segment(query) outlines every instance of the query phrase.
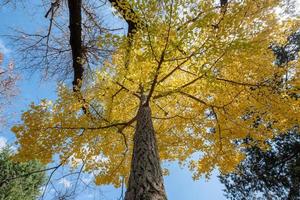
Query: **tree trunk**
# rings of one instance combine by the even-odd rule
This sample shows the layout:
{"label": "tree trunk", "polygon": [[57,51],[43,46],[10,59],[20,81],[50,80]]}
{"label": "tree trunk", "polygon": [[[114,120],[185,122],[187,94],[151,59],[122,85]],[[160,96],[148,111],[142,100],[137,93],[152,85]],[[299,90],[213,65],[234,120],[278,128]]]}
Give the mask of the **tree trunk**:
{"label": "tree trunk", "polygon": [[72,57],[74,74],[73,85],[73,91],[75,92],[79,92],[81,87],[83,76],[84,69],[83,66],[83,56],[82,35],[82,15],[81,10],[82,4],[82,0],[68,0],[69,16],[70,41],[70,43],[72,51]]}
{"label": "tree trunk", "polygon": [[81,89],[83,80],[84,66],[84,48],[82,38],[82,0],[68,0],[69,18],[70,40],[70,44],[72,52],[72,65],[74,73],[74,78],[72,83],[73,85],[73,91],[82,105],[82,109],[85,114],[90,114],[88,110],[88,105],[87,105],[85,100],[81,93]]}
{"label": "tree trunk", "polygon": [[[133,9],[128,2],[124,1],[114,0],[109,0],[109,1],[112,5],[122,16],[127,23],[128,27],[128,31],[127,34],[129,37],[133,37],[132,36],[137,29],[137,28],[139,21],[138,17],[134,11]],[[135,21],[128,17],[129,16],[134,16]],[[126,6],[123,5],[125,4]]]}
{"label": "tree trunk", "polygon": [[165,200],[167,199],[164,187],[162,173],[159,156],[158,154],[157,143],[151,117],[151,110],[149,105],[141,105],[138,112],[137,117],[137,123],[135,132],[134,136],[133,157],[132,155],[131,170],[128,184],[128,188],[125,196],[125,200]]}
{"label": "tree trunk", "polygon": [[287,200],[296,200],[300,198],[300,159],[298,156],[295,165],[293,166],[291,180],[291,187],[288,196]]}

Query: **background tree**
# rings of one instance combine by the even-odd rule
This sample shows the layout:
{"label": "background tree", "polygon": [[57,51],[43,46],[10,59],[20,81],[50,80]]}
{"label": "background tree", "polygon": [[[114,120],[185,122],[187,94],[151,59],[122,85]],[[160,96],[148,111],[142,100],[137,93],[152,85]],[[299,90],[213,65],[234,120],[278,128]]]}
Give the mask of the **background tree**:
{"label": "background tree", "polygon": [[[294,32],[297,22],[291,20],[283,25],[271,11],[281,2],[277,1],[244,2],[234,1],[227,4],[226,12],[221,12],[220,6],[216,6],[214,1],[186,1],[145,1],[141,2],[129,1],[143,25],[134,35],[131,45],[130,60],[128,65],[128,38],[114,36],[116,49],[111,59],[107,60],[97,74],[96,82],[82,91],[94,117],[92,119],[81,112],[81,104],[66,87],[60,86],[58,100],[52,105],[46,101],[39,105],[31,105],[30,110],[24,113],[22,118],[25,123],[13,128],[20,145],[20,151],[16,158],[23,160],[37,158],[46,163],[51,162],[53,154],[59,154],[63,164],[69,158],[75,167],[77,159],[86,160],[84,171],[97,170],[96,183],[120,186],[125,177],[128,182],[128,189],[125,199],[165,199],[160,160],[178,160],[189,165],[190,169],[195,171],[194,177],[199,178],[202,173],[210,174],[214,167],[218,167],[222,172],[230,172],[243,158],[242,146],[237,146],[233,141],[247,137],[255,139],[259,146],[263,146],[265,140],[274,136],[276,130],[284,131],[298,123],[299,115],[299,105],[290,95],[291,90],[277,85],[277,77],[283,77],[286,71],[291,70],[296,72],[285,82],[297,92],[299,73],[298,65],[290,65],[279,68],[273,65],[274,56],[269,48],[271,41],[283,42],[286,32]],[[262,122],[255,128],[252,125],[258,114]],[[190,158],[197,152],[202,152],[198,157]]]}
{"label": "background tree", "polygon": [[15,71],[14,68],[14,64],[11,60],[8,64],[8,66],[3,66],[4,59],[4,55],[0,52],[0,124],[3,124],[2,121],[6,119],[2,117],[2,113],[9,100],[12,96],[16,95],[17,90],[15,86],[16,86],[16,81],[18,80],[18,76]]}
{"label": "background tree", "polygon": [[27,200],[33,200],[38,198],[41,193],[41,188],[45,181],[45,172],[33,173],[32,172],[38,171],[42,169],[42,165],[36,161],[31,161],[23,163],[18,163],[11,160],[12,154],[13,154],[9,148],[10,147],[6,147],[0,151],[0,178],[1,182],[0,187],[0,199],[7,200],[20,200],[18,199]]}
{"label": "background tree", "polygon": [[[49,0],[43,0],[35,3],[44,8],[45,8],[45,15],[40,17],[42,21],[44,16],[48,21],[44,27],[40,27],[38,31],[29,33],[22,30],[14,29],[14,34],[9,36],[18,54],[16,57],[20,57],[20,68],[31,72],[40,71],[46,78],[53,77],[63,80],[72,78],[74,83],[75,75],[78,78],[85,75],[91,75],[95,63],[99,63],[111,53],[112,47],[107,43],[108,46],[103,46],[97,45],[100,39],[113,32],[122,31],[122,28],[116,29],[112,29],[106,28],[103,24],[103,19],[101,15],[105,2],[99,1],[67,1],[57,0],[53,1]],[[27,4],[26,0],[24,1],[5,0],[1,2],[10,5],[15,3],[18,7],[18,3],[23,2],[26,8]]]}
{"label": "background tree", "polygon": [[[239,164],[235,172],[225,175],[220,176],[220,180],[226,187],[225,191],[228,199],[257,199],[261,198],[268,199],[296,199],[300,198],[300,171],[299,165],[300,155],[299,146],[300,148],[299,128],[296,127],[287,133],[266,142],[271,147],[266,151],[261,149],[252,141],[254,146],[247,147],[245,150],[246,159]],[[276,56],[275,63],[280,67],[287,65],[292,61],[298,58],[298,53],[300,50],[300,34],[299,30],[288,37],[285,45],[273,44],[272,43],[271,48]],[[290,71],[285,76],[278,80],[278,85],[284,85],[285,80],[288,79],[289,74],[294,72]],[[299,98],[299,94],[295,93],[290,93],[291,97],[297,99]],[[248,143],[251,138],[248,138],[240,142]],[[260,120],[259,117],[253,126],[257,126]]]}
{"label": "background tree", "polygon": [[228,199],[241,200],[265,199],[284,200],[295,200],[300,198],[300,140],[299,131],[296,127],[295,129],[274,139],[267,142],[271,147],[266,151],[262,150],[257,146],[255,145],[245,149],[246,159],[239,164],[236,171],[234,172],[220,177],[221,182],[225,185],[225,192]]}
{"label": "background tree", "polygon": [[[49,19],[49,24],[45,31],[40,31],[36,33],[28,33],[18,30],[14,30],[18,33],[10,37],[17,48],[24,66],[22,69],[33,71],[42,71],[45,77],[55,77],[64,80],[70,78],[73,73],[73,82],[72,80],[73,89],[82,105],[83,112],[88,114],[84,98],[80,92],[81,87],[85,83],[89,84],[92,80],[95,63],[101,62],[109,56],[113,49],[112,42],[108,41],[101,45],[96,45],[102,40],[107,40],[109,35],[114,32],[119,33],[122,28],[113,29],[105,28],[103,24],[103,20],[100,13],[102,8],[108,3],[105,1],[77,1],[72,0],[68,1],[56,0],[54,1],[44,0],[40,2],[46,7],[50,7],[44,17]],[[126,0],[121,4],[126,6],[126,9],[121,7],[117,1],[111,0],[110,2],[113,7],[119,11],[121,17],[126,20],[128,27],[127,34],[131,36],[137,27],[137,22],[132,18],[135,18],[134,12]],[[16,5],[18,2],[14,0],[4,0],[0,2],[2,6],[9,4]],[[131,19],[128,18],[129,14],[131,15]],[[66,30],[64,27],[70,27]]]}
{"label": "background tree", "polygon": [[298,52],[300,51],[300,30],[297,31],[289,36],[287,40],[286,44],[282,45],[278,44],[273,44],[272,43],[271,48],[276,56],[276,58],[275,63],[279,66],[287,65],[290,62],[299,58]]}
{"label": "background tree", "polygon": [[7,67],[2,66],[2,64],[4,60],[4,56],[0,51],[0,97],[2,101],[5,97],[6,98],[13,96],[15,93],[15,83],[17,79],[17,77],[14,71],[14,64],[11,60],[9,63]]}

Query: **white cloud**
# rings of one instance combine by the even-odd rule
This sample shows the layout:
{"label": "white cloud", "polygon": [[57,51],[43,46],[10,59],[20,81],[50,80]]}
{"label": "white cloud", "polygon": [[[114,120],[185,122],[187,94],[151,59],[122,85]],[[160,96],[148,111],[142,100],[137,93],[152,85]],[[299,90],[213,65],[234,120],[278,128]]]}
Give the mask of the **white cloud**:
{"label": "white cloud", "polygon": [[66,188],[70,188],[72,185],[72,183],[68,180],[66,178],[62,178],[59,182],[61,184]]}
{"label": "white cloud", "polygon": [[4,54],[8,54],[12,51],[10,49],[6,47],[5,42],[4,44],[3,40],[0,39],[0,52]]}
{"label": "white cloud", "polygon": [[0,137],[0,150],[4,148],[7,144],[7,139],[3,137]]}
{"label": "white cloud", "polygon": [[297,14],[300,15],[300,0],[297,0],[295,6],[296,6],[296,10],[295,8]]}

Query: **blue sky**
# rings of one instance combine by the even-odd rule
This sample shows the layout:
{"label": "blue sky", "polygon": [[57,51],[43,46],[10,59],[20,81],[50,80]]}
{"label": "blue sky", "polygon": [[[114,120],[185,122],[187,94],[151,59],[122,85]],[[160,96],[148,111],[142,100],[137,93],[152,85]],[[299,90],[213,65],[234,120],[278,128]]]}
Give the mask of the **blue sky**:
{"label": "blue sky", "polygon": [[[10,105],[7,105],[5,113],[8,122],[6,127],[0,128],[0,148],[4,142],[12,143],[15,139],[14,135],[10,131],[10,126],[20,120],[20,116],[22,111],[26,110],[30,102],[39,102],[40,99],[48,98],[49,99],[55,99],[56,82],[54,80],[44,81],[41,80],[41,74],[36,74],[32,75],[21,72],[21,81],[18,81],[19,95],[12,99]],[[165,185],[169,200],[180,200],[184,199],[191,200],[221,200],[225,199],[222,191],[223,187],[219,182],[216,176],[217,172],[214,172],[210,180],[204,180],[204,178],[199,181],[193,181],[191,174],[186,168],[181,168],[175,163],[164,163],[170,170],[170,175],[165,177]],[[10,42],[4,35],[9,34],[13,34],[11,29],[9,27],[21,29],[28,31],[33,31],[49,22],[44,17],[45,11],[46,10],[36,5],[37,0],[30,2],[30,5],[18,7],[16,9],[6,8],[0,10],[0,49],[5,55],[7,59],[15,59],[17,60],[13,46]],[[120,194],[120,189],[115,189],[109,186],[83,190],[77,197],[77,199],[117,199]],[[59,170],[53,179],[56,189],[62,190],[70,188],[74,186],[73,177],[68,177],[58,180],[61,174],[66,173],[67,168]],[[52,199],[55,192],[53,188],[49,187],[47,191],[46,199]],[[91,175],[84,175],[83,178],[87,183],[91,181]],[[110,21],[111,25],[116,25],[116,21]],[[23,63],[16,63],[18,68]],[[111,17],[107,12],[104,16]]]}
{"label": "blue sky", "polygon": [[[22,79],[18,82],[19,94],[10,101],[1,115],[5,115],[7,122],[6,126],[0,128],[0,149],[7,143],[12,143],[16,140],[14,136],[10,131],[10,127],[19,121],[22,111],[26,110],[31,102],[39,102],[41,98],[56,99],[56,84],[55,80],[49,80],[45,81],[41,80],[41,74],[37,73],[32,75],[24,72],[19,72]],[[223,185],[219,182],[217,176],[218,172],[215,170],[212,176],[209,180],[202,179],[198,181],[193,181],[191,173],[185,168],[180,168],[178,164],[174,163],[163,163],[170,171],[170,175],[165,177],[165,185],[168,197],[171,200],[225,200],[222,190],[224,189]],[[47,8],[36,5],[41,0],[31,0],[25,7],[21,6],[16,8],[8,8],[0,9],[0,52],[4,53],[6,63],[10,60],[18,59],[15,54],[15,50],[10,42],[4,35],[13,34],[12,28],[22,29],[27,32],[33,32],[43,26],[47,25],[48,21],[44,17]],[[121,189],[116,189],[111,186],[94,187],[91,174],[85,174],[81,177],[83,182],[76,195],[77,199],[104,199],[115,200],[119,198]],[[60,168],[52,179],[53,186],[51,183],[46,191],[45,199],[54,199],[56,192],[55,190],[63,192],[74,188],[75,182],[77,176],[69,176],[62,178],[61,177],[68,173],[69,168]],[[103,11],[103,16],[110,19],[107,24],[115,28],[124,27],[126,26],[110,15],[110,8]],[[21,67],[22,63],[15,62],[17,67]],[[89,185],[92,187],[85,187],[84,183]],[[298,5],[300,5],[300,0],[297,0]]]}
{"label": "blue sky", "polygon": [[[16,140],[14,136],[10,131],[10,127],[19,121],[22,111],[26,110],[31,102],[39,102],[40,99],[55,99],[56,95],[56,84],[55,80],[49,80],[45,81],[41,80],[41,74],[36,73],[32,75],[24,72],[20,72],[21,80],[18,82],[19,94],[11,100],[2,114],[6,116],[7,122],[6,126],[0,128],[0,149],[6,143],[12,143]],[[170,175],[165,177],[165,186],[169,200],[224,200],[225,198],[222,191],[224,187],[218,180],[216,176],[218,172],[214,172],[210,180],[206,180],[203,178],[199,181],[193,181],[191,173],[185,168],[180,168],[178,164],[174,163],[163,163],[170,171]],[[24,30],[28,32],[33,32],[41,27],[46,25],[49,22],[44,17],[47,8],[39,7],[36,2],[40,2],[40,0],[31,0],[25,7],[9,8],[0,9],[0,52],[5,53],[6,62],[11,59],[17,59],[13,45],[4,35],[13,34],[11,27]],[[82,185],[78,191],[76,199],[105,199],[114,200],[119,198],[121,189],[116,189],[110,186],[95,187],[92,183],[92,175],[86,174],[82,176],[82,181],[92,186],[91,188]],[[46,191],[45,199],[54,199],[57,190],[62,191],[74,188],[76,176],[69,176],[61,178],[64,174],[69,173],[68,168],[63,168],[58,170],[52,180],[53,185],[51,184]],[[109,13],[110,9],[104,11],[104,17],[109,18],[108,24],[116,28],[125,26],[119,20],[113,19]],[[22,63],[15,62],[17,67],[21,67]],[[300,5],[300,0],[296,2]]]}

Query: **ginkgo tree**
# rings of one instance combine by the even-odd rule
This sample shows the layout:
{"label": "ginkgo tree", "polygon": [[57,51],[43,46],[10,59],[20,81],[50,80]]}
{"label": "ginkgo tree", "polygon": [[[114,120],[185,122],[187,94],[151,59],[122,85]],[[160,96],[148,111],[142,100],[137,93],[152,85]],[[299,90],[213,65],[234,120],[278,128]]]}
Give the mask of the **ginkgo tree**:
{"label": "ginkgo tree", "polygon": [[252,137],[263,148],[268,148],[263,141],[300,123],[299,103],[295,97],[299,92],[299,64],[297,60],[279,67],[275,65],[271,45],[275,43],[283,44],[287,35],[294,32],[299,24],[297,19],[279,20],[274,10],[282,2],[277,0],[245,1],[233,0],[221,6],[213,0],[204,1],[188,0],[164,0],[160,1],[146,0],[137,1],[129,0],[130,6],[123,9],[133,9],[139,25],[128,43],[128,37],[110,34],[100,40],[99,44],[112,43],[116,48],[111,58],[106,60],[99,68],[96,81],[81,89],[84,100],[90,110],[87,114],[82,111],[82,103],[67,86],[58,85],[58,98],[54,103],[44,100],[38,105],[32,104],[22,117],[23,123],[12,128],[20,146],[16,160],[38,159],[45,163],[53,162],[53,155],[59,155],[62,163],[71,163],[75,167],[83,160],[85,166],[83,170],[96,172],[95,183],[100,184],[112,184],[118,188],[124,179],[128,182],[125,200],[156,199],[167,199],[162,178],[164,174],[159,161],[178,161],[183,164],[187,164],[197,180],[202,174],[209,175],[215,167],[222,173],[231,172],[244,157],[241,150],[249,144],[235,142],[246,137]]}

